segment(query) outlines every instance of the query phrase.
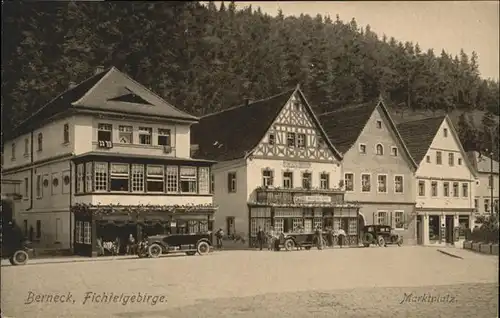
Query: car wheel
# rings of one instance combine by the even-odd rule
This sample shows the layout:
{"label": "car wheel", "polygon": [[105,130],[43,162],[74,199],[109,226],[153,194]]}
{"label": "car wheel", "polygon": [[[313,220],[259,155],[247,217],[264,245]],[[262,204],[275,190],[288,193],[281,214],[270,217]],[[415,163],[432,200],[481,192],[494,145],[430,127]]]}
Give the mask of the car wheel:
{"label": "car wheel", "polygon": [[379,246],[381,247],[386,245],[384,238],[381,236],[379,236],[377,240],[378,247]]}
{"label": "car wheel", "polygon": [[292,251],[294,249],[295,245],[294,241],[291,239],[286,239],[284,243],[284,246],[287,251]]}
{"label": "car wheel", "polygon": [[398,246],[401,247],[403,243],[403,239],[404,238],[400,237],[397,243]]}
{"label": "car wheel", "polygon": [[150,245],[148,249],[148,253],[150,257],[155,258],[159,257],[162,253],[162,248],[159,244],[155,243],[151,245]]}
{"label": "car wheel", "polygon": [[186,255],[191,256],[193,256],[197,253],[194,251],[188,251],[190,252],[186,252]]}
{"label": "car wheel", "polygon": [[197,243],[197,251],[200,255],[204,255],[209,253],[210,249],[210,247],[208,243],[204,241]]}
{"label": "car wheel", "polygon": [[17,250],[12,257],[12,261],[11,262],[12,265],[25,265],[27,262],[29,258],[28,254],[26,251],[22,250]]}

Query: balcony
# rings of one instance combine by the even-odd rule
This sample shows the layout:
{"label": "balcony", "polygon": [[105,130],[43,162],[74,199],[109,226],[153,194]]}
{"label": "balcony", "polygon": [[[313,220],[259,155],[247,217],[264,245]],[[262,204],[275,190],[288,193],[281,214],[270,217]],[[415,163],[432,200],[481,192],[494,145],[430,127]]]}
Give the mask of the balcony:
{"label": "balcony", "polygon": [[294,188],[290,189],[284,188],[260,187],[255,190],[255,201],[249,203],[250,205],[263,206],[307,206],[316,207],[323,206],[327,207],[338,206],[345,206],[344,197],[344,191],[340,189],[314,189]]}

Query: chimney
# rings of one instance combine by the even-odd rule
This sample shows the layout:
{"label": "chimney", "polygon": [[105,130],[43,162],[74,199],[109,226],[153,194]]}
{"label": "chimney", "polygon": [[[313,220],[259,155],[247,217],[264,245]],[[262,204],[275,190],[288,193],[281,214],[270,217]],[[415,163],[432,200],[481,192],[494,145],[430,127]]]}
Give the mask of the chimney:
{"label": "chimney", "polygon": [[74,82],[72,81],[70,81],[68,87],[69,85],[69,89],[73,88],[78,85]]}
{"label": "chimney", "polygon": [[98,66],[95,68],[94,75],[96,75],[103,72],[104,71],[104,67],[102,66]]}

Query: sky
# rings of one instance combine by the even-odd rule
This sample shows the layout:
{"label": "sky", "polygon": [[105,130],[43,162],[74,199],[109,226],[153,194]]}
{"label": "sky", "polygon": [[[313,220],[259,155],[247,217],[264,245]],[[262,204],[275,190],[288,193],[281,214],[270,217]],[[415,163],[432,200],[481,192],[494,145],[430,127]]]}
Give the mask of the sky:
{"label": "sky", "polygon": [[388,38],[393,37],[400,41],[418,42],[423,52],[432,47],[437,55],[443,49],[453,55],[459,54],[461,47],[469,55],[474,51],[478,52],[480,73],[483,78],[490,78],[499,79],[499,1],[431,1],[427,2],[397,1],[351,1],[347,2],[327,1],[288,1],[266,2],[250,2],[236,1],[237,8],[242,9],[251,4],[253,9],[260,7],[263,12],[275,16],[280,7],[285,16],[307,14],[314,16],[318,14],[329,15],[334,20],[338,13],[342,21],[349,21],[354,17],[360,27],[369,24],[372,30],[380,36],[385,33]]}

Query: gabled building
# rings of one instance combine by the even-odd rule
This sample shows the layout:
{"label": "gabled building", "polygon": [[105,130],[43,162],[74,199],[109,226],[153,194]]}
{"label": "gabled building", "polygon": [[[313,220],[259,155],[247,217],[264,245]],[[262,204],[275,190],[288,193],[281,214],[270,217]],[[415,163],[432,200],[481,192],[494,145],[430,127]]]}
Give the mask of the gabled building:
{"label": "gabled building", "polygon": [[15,203],[17,223],[23,225],[25,233],[40,247],[74,248],[77,253],[89,255],[96,250],[96,240],[99,236],[104,241],[113,241],[118,237],[125,241],[130,233],[140,238],[143,233],[152,234],[165,231],[197,232],[210,230],[214,214],[210,189],[210,169],[212,161],[193,159],[190,155],[190,126],[197,122],[197,118],[179,110],[120,71],[113,67],[106,70],[100,70],[93,76],[64,92],[45,105],[17,127],[13,133],[5,137],[3,177],[19,181],[22,198]]}
{"label": "gabled building", "polygon": [[463,148],[453,124],[448,116],[423,119],[399,124],[397,127],[415,161],[420,165],[416,174],[417,179],[416,183],[417,233],[419,244],[453,244],[465,238],[465,229],[471,227],[474,221],[473,217],[475,192],[476,173]]}
{"label": "gabled building", "polygon": [[360,226],[374,224],[391,225],[397,233],[402,235],[406,244],[414,244],[416,235],[415,218],[415,173],[417,166],[401,137],[383,101],[380,99],[357,105],[349,106],[319,116],[322,125],[331,141],[343,155],[343,175],[345,194],[345,199],[349,201],[357,201],[360,205]]}
{"label": "gabled building", "polygon": [[499,170],[499,162],[490,157],[483,155],[475,150],[467,153],[470,160],[475,169],[478,176],[476,183],[475,206],[476,214],[483,215],[489,215],[494,213],[498,215],[499,211],[499,191],[500,187]]}
{"label": "gabled building", "polygon": [[345,204],[340,182],[342,178],[341,163],[341,156],[329,140],[299,87],[292,90],[258,101],[247,101],[242,105],[202,117],[199,123],[192,127],[192,143],[199,148],[197,157],[219,162],[213,167],[214,181],[214,200],[218,207],[216,226],[225,229],[229,235],[239,234],[249,237],[251,244],[255,244],[256,234],[259,227],[266,229],[273,225],[277,231],[288,232],[296,231],[301,227],[306,231],[312,231],[316,226],[338,228],[342,227],[348,235],[348,243],[357,244],[357,206]]}

